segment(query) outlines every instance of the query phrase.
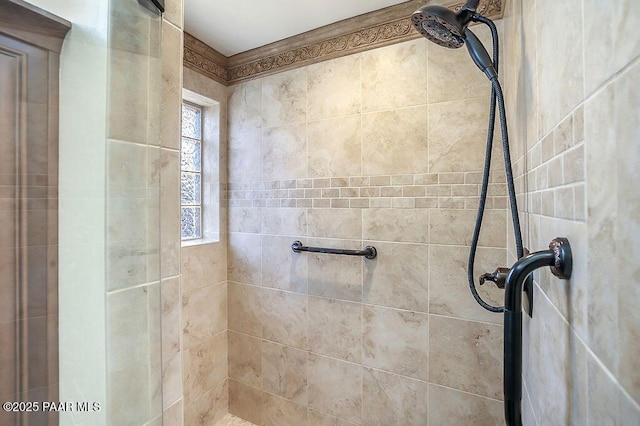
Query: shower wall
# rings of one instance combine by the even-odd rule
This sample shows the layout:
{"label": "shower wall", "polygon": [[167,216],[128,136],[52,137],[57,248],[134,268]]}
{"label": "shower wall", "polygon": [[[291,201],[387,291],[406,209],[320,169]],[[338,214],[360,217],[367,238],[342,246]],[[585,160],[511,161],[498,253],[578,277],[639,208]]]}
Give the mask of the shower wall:
{"label": "shower wall", "polygon": [[[476,213],[485,145],[490,86],[463,49],[451,51],[419,39],[336,59],[242,83],[229,88],[229,207],[228,282],[229,411],[258,425],[349,424],[421,424],[492,425],[502,423],[502,316],[481,310],[469,293],[466,275],[468,249]],[[497,152],[475,275],[506,264],[506,190]],[[379,250],[376,260],[308,253],[292,253],[290,246],[296,239],[307,245],[358,249],[371,244]],[[503,292],[487,286],[479,289],[485,298],[499,305]],[[478,29],[481,38],[487,43],[488,31]]]}
{"label": "shower wall", "polygon": [[571,424],[587,425],[628,425],[640,423],[640,357],[638,347],[640,328],[639,258],[640,202],[638,187],[640,164],[638,110],[640,103],[638,84],[640,80],[640,37],[636,29],[640,21],[640,9],[633,0],[602,2],[592,0],[555,2],[547,0],[523,1],[508,1],[505,15],[506,85],[522,221],[527,227],[525,243],[532,250],[544,249],[554,236],[567,236],[572,244],[574,271],[570,281],[561,281],[552,277],[547,270],[536,273],[534,316],[524,324],[524,367],[525,389],[523,405],[525,425]]}

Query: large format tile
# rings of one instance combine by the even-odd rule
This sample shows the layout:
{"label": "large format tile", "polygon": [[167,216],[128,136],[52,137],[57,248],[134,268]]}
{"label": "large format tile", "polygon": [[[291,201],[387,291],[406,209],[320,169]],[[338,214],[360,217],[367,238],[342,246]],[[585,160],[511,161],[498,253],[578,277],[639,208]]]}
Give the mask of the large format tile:
{"label": "large format tile", "polygon": [[362,171],[364,175],[376,175],[414,173],[426,173],[428,169],[427,122],[426,118],[427,110],[425,106],[416,107],[364,114],[362,118]]}
{"label": "large format tile", "polygon": [[304,67],[280,73],[269,76],[262,79],[262,108],[261,113],[264,127],[271,127],[300,122],[305,120],[307,113],[307,71]]}
{"label": "large format tile", "polygon": [[309,358],[308,377],[309,407],[345,420],[359,424],[362,416],[362,366],[310,353]]}
{"label": "large format tile", "polygon": [[262,425],[263,413],[263,406],[262,404],[263,392],[258,389],[245,385],[234,380],[229,380],[229,412],[253,423],[258,426]]}
{"label": "large format tile", "polygon": [[362,79],[363,83],[362,94],[363,111],[372,111],[426,104],[426,80],[427,76],[426,57],[426,40],[419,39],[368,51],[362,54]]}
{"label": "large format tile", "polygon": [[307,178],[307,127],[305,123],[263,129],[261,136],[261,175],[263,180],[292,179]]}
{"label": "large format tile", "polygon": [[183,333],[184,347],[189,348],[206,340],[227,329],[227,283],[222,283],[215,285],[206,287],[184,294],[182,299],[183,309]]}
{"label": "large format tile", "polygon": [[429,319],[427,314],[404,311],[381,307],[365,306],[363,310],[363,365],[427,381],[429,374]]}
{"label": "large format tile", "polygon": [[229,377],[242,383],[259,388],[262,384],[262,360],[261,339],[247,335],[229,331],[228,334],[228,359]]}
{"label": "large format tile", "polygon": [[228,353],[227,333],[223,332],[189,349],[185,349],[183,357],[184,395],[186,403],[190,404],[201,395],[228,377],[228,362],[227,364]]}
{"label": "large format tile", "polygon": [[225,281],[227,277],[227,252],[225,244],[219,243],[211,243],[182,248],[182,280],[183,290],[185,293],[196,289],[220,283]]}
{"label": "large format tile", "polygon": [[230,182],[248,182],[259,181],[261,177],[261,134],[259,128],[247,131],[234,133],[229,138],[229,166],[228,170]]}
{"label": "large format tile", "polygon": [[307,393],[307,352],[302,350],[265,341],[262,341],[263,389],[267,392],[280,396],[301,405],[306,406],[308,400]]}
{"label": "large format tile", "polygon": [[228,90],[229,128],[230,135],[234,135],[238,132],[257,129],[262,126],[261,106],[262,92],[262,79],[257,79],[230,86]]}
{"label": "large format tile", "polygon": [[261,285],[261,239],[259,235],[255,234],[229,233],[228,254],[228,276],[230,280],[247,284]]}
{"label": "large format tile", "polygon": [[308,210],[308,236],[313,237],[335,238],[348,239],[360,239],[362,234],[362,209],[321,209],[315,208]]}
{"label": "large format tile", "polygon": [[363,214],[363,238],[367,240],[406,242],[427,243],[429,240],[429,211],[426,209],[367,209]]}
{"label": "large format tile", "polygon": [[[640,180],[640,150],[637,145],[640,134],[636,111],[640,103],[640,96],[637,89],[637,83],[640,78],[640,65],[636,63],[615,82],[616,114],[616,135],[618,142],[617,153],[618,193],[618,220],[617,237],[618,247],[626,253],[618,258],[619,306],[620,325],[619,336],[619,379],[625,389],[636,401],[640,401],[640,378],[638,374],[640,367],[640,356],[638,356],[638,342],[637,338],[640,334],[640,313],[637,308],[640,298],[639,286],[640,282],[640,268],[636,260],[640,257],[640,244],[637,239],[640,234],[640,199],[637,184]],[[634,40],[638,39],[634,32]]]}
{"label": "large format tile", "polygon": [[184,413],[184,426],[206,426],[215,425],[229,410],[229,392],[228,379],[217,384],[211,389],[205,392],[190,404],[185,406]]}
{"label": "large format tile", "polygon": [[264,290],[258,287],[230,282],[228,284],[228,326],[230,330],[258,337],[262,337],[262,322],[263,324],[262,310],[263,296]]}
{"label": "large format tile", "polygon": [[353,116],[331,119],[308,123],[308,159],[309,177],[356,176],[361,175],[361,118],[358,114]]}
{"label": "large format tile", "polygon": [[294,253],[291,248],[292,238],[286,237],[262,235],[262,286],[297,292],[306,293],[308,287],[307,282],[307,278],[308,258],[305,253]]}
{"label": "large format tile", "polygon": [[[538,58],[562,57],[562,61],[538,60],[537,66],[541,107],[539,113],[540,126],[539,131],[542,136],[551,130],[580,102],[584,99],[584,57],[588,56],[583,49],[583,3],[578,0],[569,0],[559,4],[551,0],[540,0],[535,3],[538,22],[544,25],[545,31],[537,31],[536,45]],[[575,17],[571,31],[566,31],[566,22],[562,17],[572,13]],[[564,33],[565,37],[556,37],[560,32]]]}
{"label": "large format tile", "polygon": [[302,349],[307,349],[307,296],[278,290],[264,289],[262,296],[262,313],[263,317],[262,330],[262,336],[266,339],[271,340],[286,345]]}
{"label": "large format tile", "polygon": [[377,248],[377,256],[374,262],[364,262],[364,278],[363,301],[368,304],[378,305],[421,312],[428,312],[428,277],[429,265],[428,246],[419,244],[390,243],[374,241],[365,241],[363,245],[371,245]]}
{"label": "large format tile", "polygon": [[[363,425],[394,426],[418,426],[427,424],[428,390],[428,385],[424,382],[376,370],[365,368],[363,376]],[[437,425],[446,423],[433,423]]]}
{"label": "large format tile", "polygon": [[180,279],[177,277],[166,280],[163,280],[161,284],[162,310],[162,339],[163,405],[165,409],[182,397],[182,352],[181,339],[182,335],[181,312],[180,289]]}
{"label": "large format tile", "polygon": [[[301,253],[301,255],[308,256],[308,266],[309,294],[312,295],[361,302],[362,298],[362,263],[364,258],[349,256],[341,256],[319,253]],[[362,248],[359,241],[328,240],[322,239],[308,239],[306,245],[333,248],[354,249],[358,250]]]}
{"label": "large format tile", "polygon": [[351,55],[314,64],[307,67],[308,91],[307,110],[308,120],[316,120],[360,113],[362,92],[361,71],[361,55]]}
{"label": "large format tile", "polygon": [[362,351],[361,347],[362,333],[362,305],[358,303],[347,302],[338,300],[315,297],[309,297],[309,348],[312,352],[335,357],[358,363],[362,362]]}
{"label": "large format tile", "polygon": [[468,99],[429,104],[428,109],[428,139],[429,149],[428,156],[430,173],[441,172],[465,172],[482,170],[484,162],[485,146],[488,118],[487,97],[477,97]]}
{"label": "large format tile", "polygon": [[[432,265],[429,271],[429,312],[431,313],[479,321],[498,323],[502,323],[502,315],[487,311],[476,302],[469,289],[467,273],[469,248],[460,246],[430,245],[429,265]],[[498,267],[507,267],[506,258],[506,250],[502,249],[479,248],[477,251],[473,277],[479,294],[488,303],[495,306],[502,306],[504,302],[504,291],[488,281],[483,287],[479,285],[478,277],[483,273],[492,272]]]}
{"label": "large format tile", "polygon": [[307,410],[306,406],[300,405],[283,398],[272,395],[268,393],[263,393],[263,426],[302,426],[307,425]]}
{"label": "large format tile", "polygon": [[162,412],[161,389],[162,384],[161,369],[161,349],[160,289],[158,283],[109,294],[107,298],[107,320],[110,326],[107,331],[107,384],[108,397],[112,421],[121,424],[143,424]]}
{"label": "large format tile", "polygon": [[429,381],[433,383],[476,394],[494,398],[502,398],[503,328],[499,325],[488,324],[430,315],[429,322]]}
{"label": "large format tile", "polygon": [[[429,409],[428,423],[434,425],[453,424],[461,426],[491,426],[500,424],[504,421],[503,406],[503,402],[497,400],[479,396],[436,385],[429,385]],[[523,397],[523,404],[526,402]]]}

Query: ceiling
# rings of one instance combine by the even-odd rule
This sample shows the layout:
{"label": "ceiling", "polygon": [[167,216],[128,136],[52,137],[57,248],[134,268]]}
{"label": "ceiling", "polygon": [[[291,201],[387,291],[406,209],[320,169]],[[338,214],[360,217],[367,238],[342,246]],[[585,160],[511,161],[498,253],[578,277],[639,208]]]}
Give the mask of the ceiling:
{"label": "ceiling", "polygon": [[409,0],[321,0],[317,1],[307,0],[184,0],[184,30],[226,56],[230,56],[336,22],[366,13],[405,2]]}

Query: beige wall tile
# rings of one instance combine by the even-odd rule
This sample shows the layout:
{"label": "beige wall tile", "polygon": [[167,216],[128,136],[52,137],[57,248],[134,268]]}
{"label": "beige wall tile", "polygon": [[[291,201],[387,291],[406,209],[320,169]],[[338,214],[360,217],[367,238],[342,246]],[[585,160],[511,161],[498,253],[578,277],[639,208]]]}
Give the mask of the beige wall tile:
{"label": "beige wall tile", "polygon": [[259,235],[254,234],[232,233],[229,234],[228,255],[228,275],[230,280],[247,284],[261,285],[261,239]]}
{"label": "beige wall tile", "polygon": [[182,283],[184,292],[188,292],[198,288],[220,283],[226,281],[227,275],[227,260],[226,245],[219,243],[212,243],[195,246],[185,247],[181,249],[182,261]]}
{"label": "beige wall tile", "polygon": [[228,326],[230,330],[258,337],[262,337],[262,304],[263,290],[257,287],[230,282],[228,285]]}
{"label": "beige wall tile", "polygon": [[161,286],[162,308],[162,360],[163,382],[163,407],[166,409],[182,397],[182,346],[181,342],[182,328],[181,322],[180,279],[177,277],[165,280],[162,280]]}
{"label": "beige wall tile", "polygon": [[285,209],[263,208],[261,214],[261,229],[263,234],[289,235],[298,237],[306,234],[307,221],[306,210],[302,208],[289,208]]}
{"label": "beige wall tile", "polygon": [[308,420],[310,425],[321,426],[347,426],[354,425],[354,423],[348,422],[318,411],[310,409],[308,409]]}
{"label": "beige wall tile", "polygon": [[[339,256],[312,252],[300,254],[308,257],[309,294],[312,295],[360,302],[362,298],[362,266],[363,258],[348,256]],[[362,249],[360,241],[317,239],[307,239],[306,245],[319,247],[338,248],[358,250]]]}
{"label": "beige wall tile", "polygon": [[398,109],[366,114],[362,115],[362,170],[364,175],[375,175],[428,172],[427,121],[426,117],[427,111],[425,105],[410,108]]}
{"label": "beige wall tile", "polygon": [[232,233],[234,232],[251,233],[259,233],[261,228],[261,208],[243,207],[229,207],[229,218],[228,231]]}
{"label": "beige wall tile", "polygon": [[428,237],[429,225],[429,211],[425,209],[369,209],[364,212],[363,217],[363,238],[369,240],[425,243],[429,241]]}
{"label": "beige wall tile", "polygon": [[180,273],[181,251],[180,218],[180,156],[179,152],[165,149],[161,149],[160,192],[160,213],[161,277],[164,278],[174,276]]}
{"label": "beige wall tile", "polygon": [[587,282],[589,306],[588,326],[590,347],[605,365],[613,371],[617,371],[618,335],[618,287],[602,285],[611,281],[610,272],[596,266],[602,257],[615,251],[617,243],[613,236],[617,234],[618,219],[617,202],[618,186],[617,173],[612,174],[609,167],[617,161],[615,129],[610,124],[615,102],[613,86],[609,86],[585,104],[585,141],[587,148],[587,175],[588,247],[588,273],[590,278]]}
{"label": "beige wall tile", "polygon": [[385,306],[421,312],[428,312],[428,277],[429,265],[428,246],[417,244],[389,243],[374,241],[364,241],[363,245],[371,245],[377,248],[377,256],[374,262],[364,262],[363,303]]}
{"label": "beige wall tile", "polygon": [[[161,107],[162,113],[162,120],[161,124],[162,130],[162,146],[174,149],[180,149],[180,138],[181,134],[180,123],[182,95],[182,77],[183,35],[180,29],[164,22],[162,28],[162,101]],[[165,18],[170,14],[175,25],[179,19],[181,28],[182,14],[182,1],[167,2],[167,11]]]}
{"label": "beige wall tile", "polygon": [[[476,212],[472,210],[451,210],[439,209],[431,212],[429,217],[430,241],[432,244],[463,245],[469,245],[471,242],[476,216]],[[479,245],[486,247],[494,247],[498,248],[506,246],[506,237],[504,232],[506,225],[506,211],[502,210],[491,210],[484,213],[483,224],[479,240]]]}
{"label": "beige wall tile", "polygon": [[308,283],[307,273],[308,265],[308,258],[305,253],[294,253],[290,246],[293,242],[291,237],[284,237],[264,235],[262,238],[262,286],[303,293],[307,293]]}
{"label": "beige wall tile", "polygon": [[227,362],[228,352],[227,333],[223,332],[191,348],[185,350],[183,356],[183,374],[184,396],[186,404],[190,404],[203,394],[228,377],[228,367]]}
{"label": "beige wall tile", "polygon": [[215,425],[229,410],[229,389],[228,380],[224,380],[213,387],[212,389],[205,392],[197,399],[192,403],[186,406],[184,412],[184,422],[185,426],[204,426]]}
{"label": "beige wall tile", "polygon": [[357,209],[319,209],[315,208],[308,210],[308,230],[307,235],[311,237],[337,238],[346,239],[360,239],[362,235],[362,211]]}
{"label": "beige wall tile", "polygon": [[309,363],[308,376],[309,407],[317,410],[360,425],[362,414],[362,366],[310,353],[308,361]]}
{"label": "beige wall tile", "polygon": [[228,335],[229,355],[228,359],[229,377],[242,383],[259,388],[262,386],[262,373],[263,369],[262,362],[262,358],[261,339],[235,332],[229,331]]}
{"label": "beige wall tile", "polygon": [[502,341],[503,331],[502,326],[468,321],[430,315],[429,322],[429,382],[460,390],[494,398],[502,398],[502,369],[503,348]]}
{"label": "beige wall tile", "polygon": [[427,381],[429,370],[429,323],[427,314],[418,313],[371,306],[363,306],[363,365]]}
{"label": "beige wall tile", "polygon": [[361,69],[361,62],[360,55],[352,55],[311,65],[307,68],[308,88],[308,95],[307,108],[308,120],[314,120],[355,114],[360,112],[362,94]]}
{"label": "beige wall tile", "polygon": [[562,57],[563,61],[540,61],[537,66],[539,82],[540,102],[545,107],[540,109],[540,134],[545,134],[549,131],[584,98],[583,38],[582,27],[582,15],[576,17],[574,22],[577,26],[570,31],[564,31],[567,35],[561,38],[555,37],[554,32],[566,30],[566,22],[560,17],[567,13],[583,9],[580,1],[567,1],[559,5],[549,0],[543,0],[536,3],[536,11],[538,22],[544,23],[545,31],[538,31],[536,43],[539,58]]}
{"label": "beige wall tile", "polygon": [[[615,81],[616,117],[616,134],[618,142],[617,152],[618,194],[618,219],[617,238],[618,246],[624,250],[625,255],[618,258],[619,300],[620,329],[619,333],[620,381],[623,386],[636,401],[640,401],[640,378],[636,375],[640,368],[637,346],[633,341],[640,333],[640,315],[635,307],[640,301],[640,295],[637,290],[637,285],[640,281],[640,270],[636,261],[640,255],[640,244],[637,240],[640,233],[640,200],[637,184],[640,180],[640,151],[635,143],[640,136],[637,116],[634,112],[640,104],[640,97],[637,92],[637,82],[640,77],[640,65],[636,64]],[[634,34],[634,40],[639,39]]]}
{"label": "beige wall tile", "polygon": [[308,400],[307,391],[307,352],[305,351],[286,346],[281,345],[263,340],[262,345],[263,389],[267,392],[280,396],[303,406],[306,406]]}
{"label": "beige wall tile", "polygon": [[161,369],[161,337],[159,331],[161,326],[159,309],[161,301],[159,284],[154,284],[113,293],[107,296],[107,321],[110,326],[107,331],[107,383],[109,410],[112,421],[123,424],[137,423],[145,423],[162,412],[161,388],[162,384]]}
{"label": "beige wall tile", "polygon": [[488,118],[487,97],[478,97],[468,99],[430,104],[428,108],[428,149],[429,172],[464,172],[481,170],[484,162],[485,146]]}
{"label": "beige wall tile", "polygon": [[229,140],[229,159],[228,178],[230,182],[236,182],[259,181],[261,178],[261,133],[260,129],[254,129],[241,132],[236,132],[230,135]]}
{"label": "beige wall tile", "polygon": [[287,345],[302,349],[307,349],[307,297],[303,295],[276,290],[264,289],[262,296],[262,313],[263,317],[262,332],[262,336],[266,339]]}
{"label": "beige wall tile", "polygon": [[426,42],[421,39],[415,41],[405,42],[362,53],[362,100],[363,112],[425,104],[426,102],[427,69],[426,64]]}
{"label": "beige wall tile", "polygon": [[[436,385],[429,385],[429,408],[428,423],[433,425],[448,424],[454,424],[462,426],[491,426],[504,423],[503,405],[502,401],[479,396]],[[526,402],[525,397],[523,402]]]}
{"label": "beige wall tile", "polygon": [[262,130],[261,139],[261,173],[262,179],[268,180],[281,179],[290,179],[303,178],[307,177],[307,137],[306,139],[307,128],[306,123],[267,128]]}
{"label": "beige wall tile", "polygon": [[229,411],[230,413],[249,421],[259,426],[263,424],[262,421],[263,417],[262,400],[263,392],[255,388],[245,385],[234,380],[229,380]]}
{"label": "beige wall tile", "polygon": [[184,422],[183,417],[184,411],[183,402],[182,398],[163,411],[162,424],[168,426],[183,426]]}
{"label": "beige wall tile", "polygon": [[[431,43],[427,43],[427,61],[428,67],[427,90],[428,103],[444,102],[481,96],[490,97],[491,85],[484,74],[478,69],[469,56],[467,49],[450,49]],[[484,26],[476,26],[472,30],[485,46],[491,46],[491,34],[488,28]],[[498,20],[499,36],[502,28]]]}
{"label": "beige wall tile", "polygon": [[228,89],[229,127],[229,132],[232,137],[238,132],[257,129],[262,127],[262,118],[261,114],[262,102],[262,79],[257,79],[231,86]]}
{"label": "beige wall tile", "polygon": [[[363,424],[370,425],[415,425],[426,424],[427,420],[428,394],[428,385],[424,382],[376,370],[365,368],[363,376]],[[445,423],[433,423],[435,424],[447,424]]]}
{"label": "beige wall tile", "polygon": [[[467,274],[469,248],[456,246],[431,245],[429,249],[429,264],[433,266],[429,270],[429,312],[436,314],[492,323],[502,323],[502,315],[487,311],[475,301],[469,289]],[[479,248],[477,254],[474,271],[474,278],[478,292],[485,301],[494,306],[504,306],[504,291],[488,281],[483,287],[478,285],[478,277],[483,273],[492,272],[498,267],[507,267],[506,249],[499,249]]]}
{"label": "beige wall tile", "polygon": [[279,126],[304,121],[307,115],[307,71],[304,67],[265,77],[262,81],[262,106],[261,113],[263,126],[268,127]]}
{"label": "beige wall tile", "polygon": [[309,177],[348,176],[357,176],[361,174],[361,115],[348,116],[326,120],[311,122],[307,125]]}
{"label": "beige wall tile", "polygon": [[328,299],[316,297],[309,297],[309,349],[313,352],[358,363],[362,363],[362,304],[347,302],[334,299]]}
{"label": "beige wall tile", "polygon": [[304,405],[299,405],[286,399],[275,396],[268,393],[263,393],[263,426],[303,426],[307,425],[307,409]]}
{"label": "beige wall tile", "polygon": [[189,348],[201,343],[226,330],[227,330],[227,283],[221,283],[192,291],[188,293],[184,293],[182,298],[183,316],[183,333],[184,347]]}
{"label": "beige wall tile", "polygon": [[166,0],[165,3],[165,12],[163,18],[168,21],[175,25],[179,28],[183,28],[183,0]]}

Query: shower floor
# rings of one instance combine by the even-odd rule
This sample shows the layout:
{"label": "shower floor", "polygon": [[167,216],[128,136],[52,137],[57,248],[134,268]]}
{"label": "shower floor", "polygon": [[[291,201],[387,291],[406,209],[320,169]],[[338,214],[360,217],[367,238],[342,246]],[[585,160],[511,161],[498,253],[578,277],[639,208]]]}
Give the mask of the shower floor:
{"label": "shower floor", "polygon": [[215,426],[256,426],[252,423],[231,414],[227,414],[217,422]]}

